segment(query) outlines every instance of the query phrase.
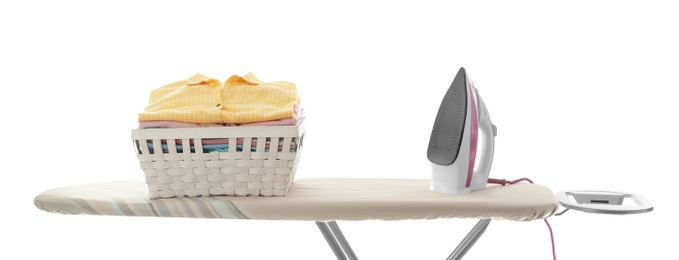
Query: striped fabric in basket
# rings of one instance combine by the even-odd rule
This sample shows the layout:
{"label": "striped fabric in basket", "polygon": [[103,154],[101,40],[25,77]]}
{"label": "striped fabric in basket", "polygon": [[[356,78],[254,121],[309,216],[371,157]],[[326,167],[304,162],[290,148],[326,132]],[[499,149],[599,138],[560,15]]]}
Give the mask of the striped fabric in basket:
{"label": "striped fabric in basket", "polygon": [[[160,198],[214,196],[286,196],[292,183],[302,151],[305,127],[303,119],[295,126],[220,127],[191,128],[139,129],[132,130],[132,140],[149,189],[149,197],[153,199]],[[215,140],[213,139],[229,140],[220,146],[212,144],[204,144],[203,140]],[[184,149],[189,143],[190,149]]]}

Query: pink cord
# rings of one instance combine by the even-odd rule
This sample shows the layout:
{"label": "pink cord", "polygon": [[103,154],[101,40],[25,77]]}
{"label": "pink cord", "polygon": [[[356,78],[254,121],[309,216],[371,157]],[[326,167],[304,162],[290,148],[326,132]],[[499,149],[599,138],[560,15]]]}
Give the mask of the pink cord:
{"label": "pink cord", "polygon": [[[522,181],[526,181],[530,183],[534,183],[533,181],[527,178],[521,178],[516,180],[510,181],[508,181],[504,179],[497,179],[489,178],[487,183],[499,184],[503,186],[507,185],[508,184],[515,184]],[[555,246],[554,239],[553,231],[547,219],[543,219],[547,226],[549,230],[550,234],[552,249],[553,259],[556,260]]]}
{"label": "pink cord", "polygon": [[489,178],[487,182],[489,183],[500,184],[503,186],[504,186],[507,184],[515,184],[522,181],[526,181],[532,184],[533,183],[534,183],[533,181],[527,178],[521,178],[516,180],[510,181],[508,181],[504,179],[497,179]]}
{"label": "pink cord", "polygon": [[513,181],[509,181],[508,183],[511,184],[513,184],[523,181],[527,181],[532,184],[534,183],[533,181],[527,178],[521,178]]}
{"label": "pink cord", "polygon": [[550,232],[551,242],[552,247],[553,259],[556,260],[555,245],[553,232],[551,226],[548,221],[547,219],[543,219],[546,224],[548,227]]}

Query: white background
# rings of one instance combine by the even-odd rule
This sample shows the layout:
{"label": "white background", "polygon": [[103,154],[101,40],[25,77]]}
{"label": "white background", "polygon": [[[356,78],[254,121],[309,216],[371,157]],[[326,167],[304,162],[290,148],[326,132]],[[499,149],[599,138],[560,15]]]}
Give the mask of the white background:
{"label": "white background", "polygon": [[[67,216],[39,211],[33,204],[34,196],[47,189],[80,183],[144,179],[131,146],[130,133],[153,88],[200,73],[224,80],[234,74],[252,72],[263,81],[285,80],[297,83],[308,117],[308,135],[297,178],[334,177],[429,178],[429,163],[425,155],[432,124],[442,98],[459,67],[465,66],[487,105],[498,131],[492,177],[512,179],[527,177],[556,191],[572,189],[604,189],[643,193],[655,206],[653,213],[624,216],[599,215],[575,212],[551,218],[559,259],[618,259],[675,258],[676,239],[677,130],[679,71],[678,9],[673,5],[651,1],[636,5],[623,1],[572,1],[557,3],[511,1],[460,3],[343,1],[338,3],[257,1],[211,3],[193,0],[191,4],[131,1],[21,1],[0,3],[2,149],[1,232],[0,259],[334,259],[313,222],[146,218],[95,216]],[[476,220],[443,220],[338,222],[360,259],[445,259]],[[551,259],[548,230],[542,221],[527,222],[495,221],[465,259]]]}

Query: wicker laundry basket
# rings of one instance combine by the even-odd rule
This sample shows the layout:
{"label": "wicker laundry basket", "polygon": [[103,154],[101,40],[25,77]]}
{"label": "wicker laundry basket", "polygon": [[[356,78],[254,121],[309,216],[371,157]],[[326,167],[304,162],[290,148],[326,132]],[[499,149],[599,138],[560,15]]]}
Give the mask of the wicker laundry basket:
{"label": "wicker laundry basket", "polygon": [[[153,199],[160,198],[212,196],[220,195],[229,196],[286,196],[292,184],[302,150],[305,130],[304,119],[295,126],[213,127],[142,129],[132,130],[133,143],[149,189],[149,197]],[[221,141],[222,145],[218,149],[208,150],[208,141]],[[190,149],[185,149],[186,144],[190,144]]]}

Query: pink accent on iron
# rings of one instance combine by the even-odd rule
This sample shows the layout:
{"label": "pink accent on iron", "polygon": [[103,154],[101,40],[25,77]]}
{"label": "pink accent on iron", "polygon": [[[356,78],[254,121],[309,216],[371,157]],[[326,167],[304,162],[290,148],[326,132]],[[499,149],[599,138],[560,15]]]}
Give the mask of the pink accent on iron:
{"label": "pink accent on iron", "polygon": [[477,149],[478,133],[478,119],[477,108],[475,98],[475,94],[473,84],[469,79],[469,76],[467,78],[471,100],[471,139],[469,155],[469,161],[468,174],[465,187],[467,188],[471,186],[471,183],[474,170],[476,153]]}

